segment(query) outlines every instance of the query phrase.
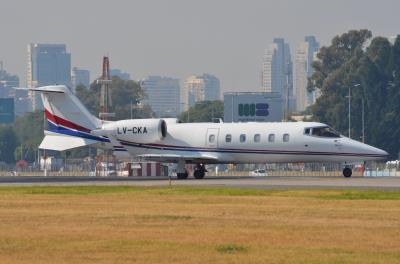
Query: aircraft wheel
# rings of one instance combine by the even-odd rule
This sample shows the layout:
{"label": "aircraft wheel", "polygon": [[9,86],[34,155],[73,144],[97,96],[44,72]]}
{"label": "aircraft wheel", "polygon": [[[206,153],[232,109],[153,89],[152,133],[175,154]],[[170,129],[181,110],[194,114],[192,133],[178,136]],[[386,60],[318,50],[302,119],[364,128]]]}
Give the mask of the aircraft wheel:
{"label": "aircraft wheel", "polygon": [[199,170],[197,168],[194,172],[194,178],[199,179],[203,179],[205,175],[205,172],[203,170]]}
{"label": "aircraft wheel", "polygon": [[184,173],[177,173],[177,178],[180,179],[187,179],[188,177],[188,173],[186,172]]}
{"label": "aircraft wheel", "polygon": [[352,175],[352,169],[347,167],[343,169],[343,176],[347,178],[351,177]]}

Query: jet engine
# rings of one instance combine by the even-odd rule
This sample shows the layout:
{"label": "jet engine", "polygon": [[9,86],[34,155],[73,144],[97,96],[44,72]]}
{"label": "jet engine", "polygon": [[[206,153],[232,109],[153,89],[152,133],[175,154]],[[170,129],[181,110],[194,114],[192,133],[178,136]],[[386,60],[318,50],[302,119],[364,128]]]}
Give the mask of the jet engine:
{"label": "jet engine", "polygon": [[167,126],[166,122],[162,119],[133,119],[131,120],[123,120],[107,123],[103,125],[102,129],[99,129],[92,131],[92,135],[103,136],[113,136],[119,140],[129,141],[137,143],[152,143],[160,141],[167,136]]}

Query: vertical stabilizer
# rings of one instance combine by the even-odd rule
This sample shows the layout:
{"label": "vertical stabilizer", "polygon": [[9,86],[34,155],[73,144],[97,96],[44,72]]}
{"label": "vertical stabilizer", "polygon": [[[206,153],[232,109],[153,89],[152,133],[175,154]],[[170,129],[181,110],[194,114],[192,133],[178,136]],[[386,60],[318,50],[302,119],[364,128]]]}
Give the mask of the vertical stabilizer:
{"label": "vertical stabilizer", "polygon": [[102,121],[92,115],[73,93],[64,85],[57,85],[53,86],[47,86],[28,89],[30,90],[41,93],[44,109],[48,122],[48,131],[45,131],[45,136],[39,148],[44,149],[56,150],[60,151],[73,148],[90,145],[100,142],[109,142],[109,139],[92,135],[90,132],[101,127]]}
{"label": "vertical stabilizer", "polygon": [[56,86],[48,86],[31,89],[33,90],[41,92],[41,94],[46,116],[49,122],[49,130],[60,129],[68,129],[88,133],[92,130],[101,127],[101,121],[92,115],[73,93],[64,85],[58,85]]}

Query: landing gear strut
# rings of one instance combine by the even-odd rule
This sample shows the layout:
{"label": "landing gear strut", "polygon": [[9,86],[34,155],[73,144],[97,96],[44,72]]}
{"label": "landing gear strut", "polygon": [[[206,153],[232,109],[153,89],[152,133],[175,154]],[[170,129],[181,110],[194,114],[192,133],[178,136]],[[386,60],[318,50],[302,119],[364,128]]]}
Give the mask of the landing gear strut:
{"label": "landing gear strut", "polygon": [[345,167],[343,170],[343,176],[347,178],[351,177],[352,175],[352,169],[348,167]]}
{"label": "landing gear strut", "polygon": [[185,161],[183,160],[179,160],[177,167],[177,178],[180,179],[187,179],[188,177],[188,173],[185,167]]}
{"label": "landing gear strut", "polygon": [[204,165],[202,164],[198,164],[195,169],[193,174],[196,179],[203,179],[205,175],[206,170]]}

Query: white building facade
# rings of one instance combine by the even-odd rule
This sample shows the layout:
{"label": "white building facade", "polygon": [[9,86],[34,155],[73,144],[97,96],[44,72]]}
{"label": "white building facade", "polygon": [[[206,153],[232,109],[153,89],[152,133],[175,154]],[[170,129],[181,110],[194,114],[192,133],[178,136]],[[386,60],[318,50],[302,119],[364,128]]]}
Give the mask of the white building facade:
{"label": "white building facade", "polygon": [[295,90],[297,106],[297,111],[300,112],[304,111],[307,107],[314,103],[318,95],[318,92],[313,92],[311,93],[307,91],[308,79],[313,75],[313,69],[312,64],[315,58],[316,53],[319,51],[319,44],[316,40],[314,36],[306,36],[305,41],[299,44],[296,50],[295,57]]}
{"label": "white building facade", "polygon": [[204,74],[199,76],[195,75],[188,77],[184,82],[184,86],[181,94],[183,110],[185,111],[200,101],[212,101],[221,99],[220,92],[220,82],[218,78],[210,74]]}

